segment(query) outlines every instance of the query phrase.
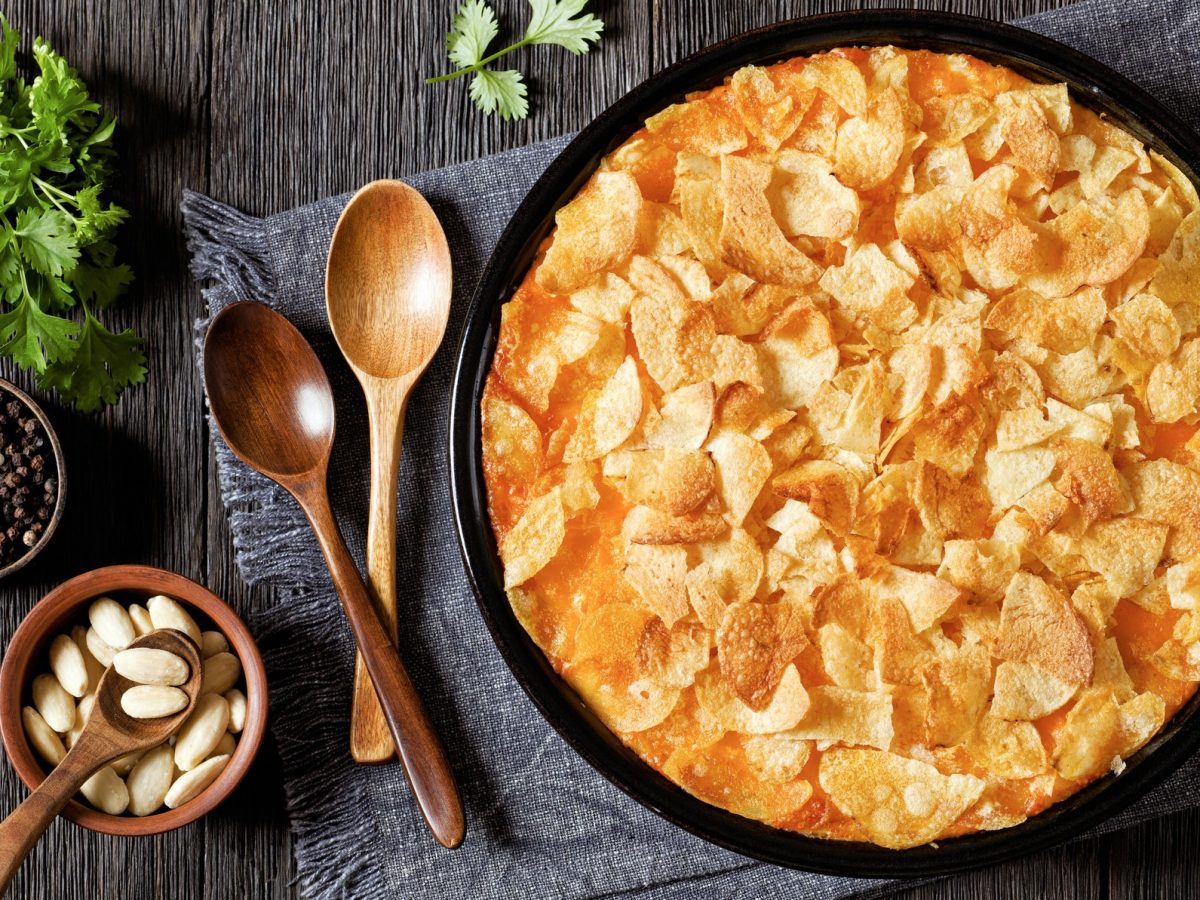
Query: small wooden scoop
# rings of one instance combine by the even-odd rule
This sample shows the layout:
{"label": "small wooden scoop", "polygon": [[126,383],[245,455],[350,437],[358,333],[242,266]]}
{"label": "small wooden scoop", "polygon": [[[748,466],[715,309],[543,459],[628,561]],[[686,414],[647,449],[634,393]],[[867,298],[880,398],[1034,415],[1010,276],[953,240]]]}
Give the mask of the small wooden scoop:
{"label": "small wooden scoop", "polygon": [[0,825],[0,893],[6,890],[17,869],[53,819],[89,778],[105,765],[130,752],[150,749],[164,742],[189,716],[199,695],[202,678],[202,666],[198,648],[187,636],[175,630],[158,630],[135,641],[131,646],[166,650],[185,659],[190,669],[188,680],[179,688],[187,694],[188,703],[181,711],[169,716],[150,719],[135,719],[122,710],[121,697],[125,691],[136,684],[109,667],[96,686],[96,700],[86,724],[74,746],[42,782]]}

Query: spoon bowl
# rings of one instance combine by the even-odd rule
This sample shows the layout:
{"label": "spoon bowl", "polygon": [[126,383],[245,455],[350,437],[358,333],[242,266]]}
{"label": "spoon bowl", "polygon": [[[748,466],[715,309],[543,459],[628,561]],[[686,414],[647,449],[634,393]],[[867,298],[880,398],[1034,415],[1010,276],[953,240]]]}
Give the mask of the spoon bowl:
{"label": "spoon bowl", "polygon": [[243,461],[276,480],[296,477],[326,465],[334,440],[334,404],[332,390],[325,372],[308,342],[289,321],[261,303],[237,302],[223,309],[212,321],[204,346],[204,377],[212,414],[228,445]]}
{"label": "spoon bowl", "polygon": [[393,379],[424,369],[442,341],[449,315],[452,279],[450,253],[444,232],[433,210],[420,193],[401,181],[383,180],[368,184],[356,193],[341,215],[330,248],[326,275],[327,309],[334,336],[352,368],[374,378]]}

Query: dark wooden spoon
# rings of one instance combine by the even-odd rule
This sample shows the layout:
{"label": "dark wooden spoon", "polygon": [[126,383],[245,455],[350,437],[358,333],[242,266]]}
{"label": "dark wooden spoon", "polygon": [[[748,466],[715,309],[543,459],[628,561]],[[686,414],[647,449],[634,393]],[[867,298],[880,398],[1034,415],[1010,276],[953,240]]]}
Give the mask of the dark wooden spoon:
{"label": "dark wooden spoon", "polygon": [[42,782],[0,825],[0,893],[4,892],[19,866],[56,815],[96,771],[125,754],[158,746],[177,730],[192,711],[200,691],[202,668],[198,647],[185,635],[175,630],[162,629],[137,639],[130,646],[165,650],[183,658],[189,666],[189,679],[179,687],[187,694],[188,704],[177,713],[159,718],[139,719],[128,715],[121,706],[121,695],[136,683],[127,679],[110,666],[100,679],[96,689],[94,706],[77,741],[58,765],[54,767]]}
{"label": "dark wooden spoon", "polygon": [[315,532],[362,657],[373,682],[406,775],[427,825],[443,847],[459,846],[466,830],[463,807],[446,754],[338,529],[328,499],[327,471],[334,438],[334,404],[331,386],[311,346],[286,318],[261,303],[239,302],[226,307],[212,320],[204,347],[204,378],[212,415],[228,446],[240,459],[290,492],[301,506]]}

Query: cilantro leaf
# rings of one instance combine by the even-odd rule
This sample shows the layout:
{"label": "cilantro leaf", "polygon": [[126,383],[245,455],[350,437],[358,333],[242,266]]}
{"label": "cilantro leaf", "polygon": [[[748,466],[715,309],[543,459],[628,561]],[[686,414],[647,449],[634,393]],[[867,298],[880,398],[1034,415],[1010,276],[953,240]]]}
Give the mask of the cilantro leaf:
{"label": "cilantro leaf", "polygon": [[40,37],[32,45],[36,76],[29,85],[18,73],[16,51],[21,39],[0,14],[0,354],[38,375],[42,386],[56,389],[62,399],[88,411],[116,402],[122,389],[145,380],[145,358],[132,331],[110,332],[96,315],[117,301],[134,277],[128,266],[116,263],[115,232],[129,213],[104,198],[111,169],[114,118],[104,115],[77,72]]}
{"label": "cilantro leaf", "polygon": [[589,44],[598,44],[604,24],[596,15],[582,13],[588,0],[528,0],[531,14],[530,21],[521,40],[490,54],[486,50],[500,32],[496,12],[483,0],[465,0],[459,8],[446,35],[447,55],[456,68],[453,72],[425,79],[427,84],[451,80],[466,75],[473,75],[468,93],[477,107],[486,114],[496,113],[504,120],[525,118],[528,114],[527,88],[522,73],[517,70],[495,70],[487,67],[500,58],[525,46],[556,44],[575,54],[588,53]]}
{"label": "cilantro leaf", "polygon": [[115,404],[121,391],[126,387],[144,382],[146,372],[144,355],[141,351],[141,340],[129,329],[116,333],[109,331],[89,312],[85,312],[85,322],[71,358],[56,361],[49,365],[40,381],[43,387],[53,387],[61,394],[74,400],[76,407],[85,412],[95,411],[103,404]]}
{"label": "cilantro leaf", "polygon": [[525,40],[532,44],[556,44],[575,54],[588,53],[588,42],[598,43],[604,23],[597,17],[590,14],[579,16],[588,0],[529,0],[533,14],[525,35]]}
{"label": "cilantro leaf", "polygon": [[516,70],[495,71],[480,69],[471,83],[469,90],[472,98],[476,104],[484,113],[489,114],[495,111],[505,120],[525,118],[528,112],[527,91],[522,74]]}
{"label": "cilantro leaf", "polygon": [[452,22],[451,30],[446,37],[448,56],[457,66],[465,68],[480,63],[489,44],[500,32],[495,12],[482,0],[467,0],[459,10]]}

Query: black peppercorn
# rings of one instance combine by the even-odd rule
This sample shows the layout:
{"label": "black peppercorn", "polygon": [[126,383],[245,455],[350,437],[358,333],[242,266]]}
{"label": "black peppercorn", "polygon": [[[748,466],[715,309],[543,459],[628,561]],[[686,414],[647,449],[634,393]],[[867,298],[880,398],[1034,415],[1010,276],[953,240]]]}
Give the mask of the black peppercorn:
{"label": "black peppercorn", "polygon": [[19,400],[11,399],[0,404],[0,566],[5,566],[15,561],[35,547],[43,535],[57,503],[58,483],[54,457],[41,454],[48,436],[35,414]]}

